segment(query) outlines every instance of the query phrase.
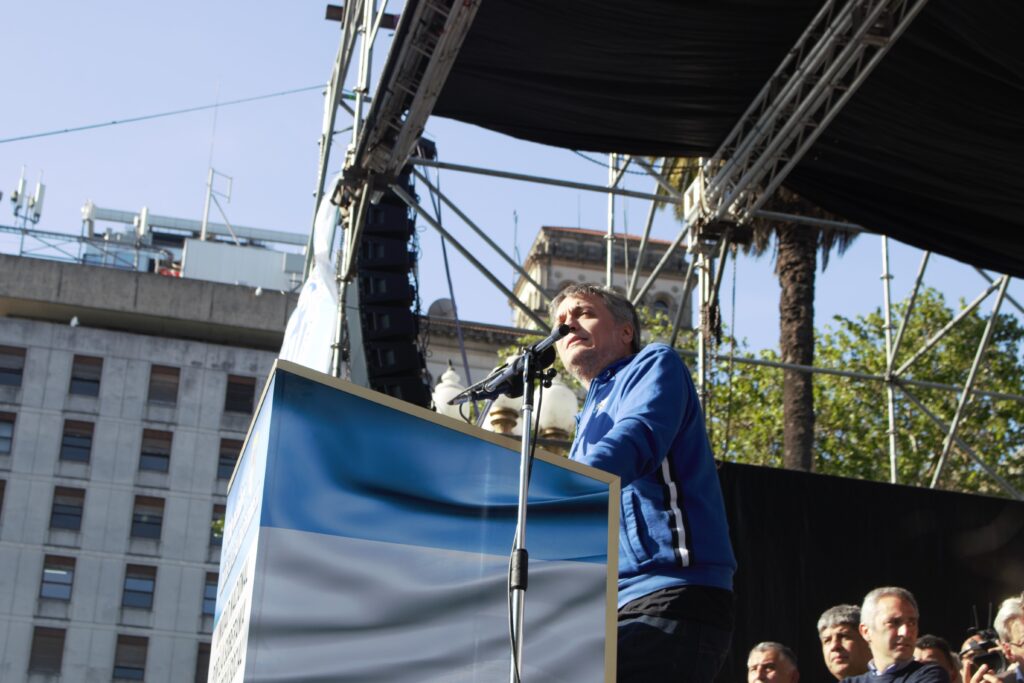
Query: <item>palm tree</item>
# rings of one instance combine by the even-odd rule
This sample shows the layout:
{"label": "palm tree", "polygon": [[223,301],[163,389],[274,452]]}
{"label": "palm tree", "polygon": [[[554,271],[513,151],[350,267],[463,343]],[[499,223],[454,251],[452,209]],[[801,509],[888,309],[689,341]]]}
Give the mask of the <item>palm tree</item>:
{"label": "palm tree", "polygon": [[[780,335],[779,348],[782,362],[809,366],[814,364],[814,300],[817,257],[820,251],[823,271],[826,267],[833,247],[841,255],[856,236],[854,232],[825,228],[816,228],[789,222],[773,222],[759,219],[754,222],[754,235],[749,252],[761,256],[775,237],[775,272],[780,282]],[[784,370],[783,411],[784,467],[808,471],[812,469],[815,418],[813,392],[813,374],[804,371]],[[766,205],[770,210],[795,215],[827,217],[826,212],[787,189],[781,187]]]}
{"label": "palm tree", "polygon": [[[774,245],[775,272],[780,282],[780,333],[779,348],[782,362],[810,366],[814,360],[814,295],[818,253],[821,252],[822,270],[826,268],[833,247],[841,255],[858,233],[831,228],[816,228],[803,224],[758,219],[753,220],[751,241],[744,245],[734,245],[750,255],[761,256]],[[804,371],[784,370],[783,413],[784,467],[808,471],[812,470],[815,418],[813,392],[813,374]],[[780,187],[765,205],[766,210],[793,215],[835,219],[830,214],[784,187]],[[697,159],[666,159],[663,171],[674,186],[684,190],[692,179]],[[677,214],[680,218],[681,207],[677,206]]]}

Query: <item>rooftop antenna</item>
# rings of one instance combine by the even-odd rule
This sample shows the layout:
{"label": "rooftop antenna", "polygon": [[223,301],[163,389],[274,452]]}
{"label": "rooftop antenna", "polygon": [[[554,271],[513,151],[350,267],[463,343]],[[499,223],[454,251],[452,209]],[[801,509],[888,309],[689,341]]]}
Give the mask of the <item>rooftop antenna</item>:
{"label": "rooftop antenna", "polygon": [[37,223],[40,219],[45,193],[45,186],[42,181],[43,173],[41,170],[35,187],[33,196],[28,201],[28,206],[30,213],[30,219],[33,223]]}
{"label": "rooftop antenna", "polygon": [[[221,215],[227,228],[231,235],[236,245],[241,245],[217,196],[224,197],[226,201],[230,202],[233,178],[216,170],[210,165],[206,187],[206,196],[200,233],[200,239],[204,241],[208,240],[208,227],[209,213],[211,201],[215,204]],[[215,190],[215,182],[217,175],[226,180],[226,191]]]}
{"label": "rooftop antenna", "polygon": [[[43,174],[41,170],[32,196],[27,195],[26,184],[26,169],[23,165],[20,177],[15,190],[11,194],[10,199],[17,226],[21,228],[21,232],[19,248],[19,256],[24,255],[24,242],[29,223],[36,225],[40,220],[45,192],[45,186],[42,181]],[[20,225],[17,224],[20,219]]]}
{"label": "rooftop antenna", "polygon": [[15,216],[19,217],[22,215],[26,201],[25,194],[26,181],[25,180],[25,166],[22,166],[20,177],[15,189],[10,195],[10,199]]}

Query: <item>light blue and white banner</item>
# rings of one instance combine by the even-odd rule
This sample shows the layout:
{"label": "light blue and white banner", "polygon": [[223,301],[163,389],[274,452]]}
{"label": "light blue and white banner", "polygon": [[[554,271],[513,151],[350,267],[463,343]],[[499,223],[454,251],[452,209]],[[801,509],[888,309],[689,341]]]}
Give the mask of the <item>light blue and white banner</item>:
{"label": "light blue and white banner", "polygon": [[[265,397],[230,492],[211,681],[350,681],[354,682],[507,681],[510,653],[506,580],[516,517],[519,457],[514,440],[502,446],[496,437],[479,438],[475,430],[388,399],[324,379],[290,364],[281,364]],[[604,681],[607,664],[614,661],[614,577],[616,538],[608,530],[617,531],[617,480],[561,459],[544,458],[533,465],[526,539],[531,560],[525,607],[524,682]],[[251,515],[258,508],[258,541],[253,544]],[[262,442],[266,455],[258,454],[253,442]]]}

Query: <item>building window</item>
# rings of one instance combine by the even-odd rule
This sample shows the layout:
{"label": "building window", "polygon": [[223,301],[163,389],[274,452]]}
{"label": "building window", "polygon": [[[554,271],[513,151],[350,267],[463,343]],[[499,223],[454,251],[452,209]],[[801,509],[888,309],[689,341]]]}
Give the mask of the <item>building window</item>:
{"label": "building window", "polygon": [[148,639],[144,637],[123,635],[119,635],[117,641],[113,672],[113,679],[132,680],[144,680],[145,668],[148,645]]}
{"label": "building window", "polygon": [[12,452],[15,417],[13,413],[0,412],[0,455],[7,455]]}
{"label": "building window", "polygon": [[207,683],[208,679],[211,648],[211,644],[206,642],[200,642],[198,645],[195,674],[195,683]]}
{"label": "building window", "polygon": [[64,601],[69,601],[71,597],[75,570],[75,558],[69,557],[45,555],[40,591],[40,598]]}
{"label": "building window", "polygon": [[60,454],[60,460],[89,463],[93,436],[94,424],[87,422],[67,420],[64,423]]}
{"label": "building window", "polygon": [[0,385],[4,385],[17,387],[21,386],[25,357],[25,349],[16,347],[0,346]]}
{"label": "building window", "polygon": [[131,532],[131,537],[160,540],[161,535],[164,508],[164,500],[159,498],[142,496],[136,496],[134,505]]}
{"label": "building window", "polygon": [[255,387],[255,378],[232,375],[228,375],[224,411],[251,414],[253,410]]}
{"label": "building window", "polygon": [[127,565],[125,576],[122,601],[122,606],[141,609],[152,609],[157,567],[137,565]]}
{"label": "building window", "polygon": [[80,531],[84,508],[85,490],[63,487],[55,487],[51,515],[50,527],[54,529],[65,529],[75,531]]}
{"label": "building window", "polygon": [[218,574],[211,572],[207,572],[204,589],[202,613],[205,615],[213,616],[215,612],[217,592]]}
{"label": "building window", "polygon": [[29,671],[35,673],[59,674],[61,672],[65,635],[65,630],[45,627],[34,627],[29,664]]}
{"label": "building window", "polygon": [[221,439],[220,444],[218,466],[218,479],[226,480],[230,478],[233,472],[243,444],[242,441],[229,439]]}
{"label": "building window", "polygon": [[90,396],[98,396],[102,371],[103,358],[95,357],[74,355],[69,390],[70,394]]}
{"label": "building window", "polygon": [[172,433],[146,429],[143,432],[142,444],[139,465],[139,470],[163,472],[168,472],[171,451]]}
{"label": "building window", "polygon": [[222,546],[224,529],[223,527],[226,511],[226,507],[221,504],[214,504],[211,523],[210,545],[217,547]]}
{"label": "building window", "polygon": [[172,405],[176,404],[180,377],[180,369],[175,367],[152,365],[149,382],[148,395],[148,402]]}

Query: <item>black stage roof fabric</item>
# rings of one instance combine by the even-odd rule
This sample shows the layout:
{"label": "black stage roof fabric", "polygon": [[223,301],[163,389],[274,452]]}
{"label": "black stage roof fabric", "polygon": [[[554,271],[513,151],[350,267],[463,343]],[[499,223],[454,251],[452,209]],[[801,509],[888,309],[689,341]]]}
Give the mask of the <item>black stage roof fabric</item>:
{"label": "black stage roof fabric", "polygon": [[[663,156],[708,156],[714,152],[821,6],[820,0],[484,0],[433,113],[533,141],[573,149]],[[1024,7],[1020,0],[931,0],[787,179],[786,185],[828,210],[875,232],[979,266],[1024,277],[1024,180],[1019,169],[1024,156]]]}

